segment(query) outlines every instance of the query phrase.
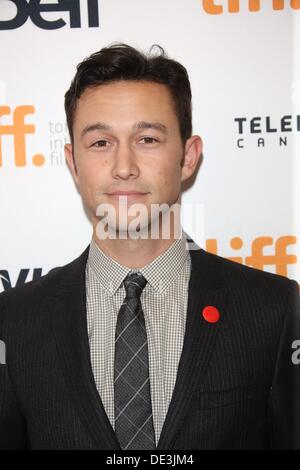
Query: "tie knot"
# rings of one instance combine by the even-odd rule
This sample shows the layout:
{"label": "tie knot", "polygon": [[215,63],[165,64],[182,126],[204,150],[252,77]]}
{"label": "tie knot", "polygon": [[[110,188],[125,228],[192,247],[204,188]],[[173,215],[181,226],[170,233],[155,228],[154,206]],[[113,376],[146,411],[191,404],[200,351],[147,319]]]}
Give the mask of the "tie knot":
{"label": "tie knot", "polygon": [[124,280],[124,284],[126,292],[126,297],[129,298],[139,298],[147,282],[147,281],[143,275],[138,273],[130,273],[132,274],[128,274]]}

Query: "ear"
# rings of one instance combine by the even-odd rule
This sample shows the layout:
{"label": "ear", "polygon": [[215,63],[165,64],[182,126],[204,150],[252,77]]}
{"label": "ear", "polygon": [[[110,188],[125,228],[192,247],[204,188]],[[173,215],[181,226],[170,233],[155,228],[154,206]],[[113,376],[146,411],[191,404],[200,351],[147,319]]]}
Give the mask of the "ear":
{"label": "ear", "polygon": [[73,148],[71,144],[65,144],[64,148],[66,161],[70,171],[77,185],[78,181],[78,175],[75,160],[73,152]]}
{"label": "ear", "polygon": [[192,136],[186,141],[184,157],[182,162],[181,177],[182,182],[186,180],[193,175],[195,171],[201,155],[203,149],[203,145],[201,137],[197,135]]}

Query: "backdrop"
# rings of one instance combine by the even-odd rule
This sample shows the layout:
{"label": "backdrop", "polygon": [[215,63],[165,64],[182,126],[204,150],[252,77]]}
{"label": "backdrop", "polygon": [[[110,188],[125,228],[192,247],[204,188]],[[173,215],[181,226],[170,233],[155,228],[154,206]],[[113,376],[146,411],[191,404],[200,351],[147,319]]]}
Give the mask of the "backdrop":
{"label": "backdrop", "polygon": [[91,240],[91,228],[64,160],[63,147],[68,138],[63,105],[64,94],[74,74],[77,63],[93,52],[115,41],[121,41],[145,50],[156,42],[164,47],[169,56],[183,63],[189,71],[193,94],[193,118],[194,132],[202,136],[204,143],[203,162],[193,186],[182,195],[183,227],[198,243],[209,251],[250,266],[287,276],[300,282],[300,32],[300,0],[150,0],[72,0],[50,1],[0,0],[0,212],[1,216],[0,245],[0,291],[38,277],[78,256]]}

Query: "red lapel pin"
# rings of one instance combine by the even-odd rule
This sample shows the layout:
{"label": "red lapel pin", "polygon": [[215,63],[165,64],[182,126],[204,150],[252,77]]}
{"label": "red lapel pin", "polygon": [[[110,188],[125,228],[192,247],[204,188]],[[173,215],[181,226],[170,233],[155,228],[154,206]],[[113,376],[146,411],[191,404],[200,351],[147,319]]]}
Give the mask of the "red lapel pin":
{"label": "red lapel pin", "polygon": [[205,320],[210,323],[215,323],[219,321],[220,317],[220,313],[218,309],[216,307],[208,305],[209,306],[204,307],[202,311],[202,314]]}

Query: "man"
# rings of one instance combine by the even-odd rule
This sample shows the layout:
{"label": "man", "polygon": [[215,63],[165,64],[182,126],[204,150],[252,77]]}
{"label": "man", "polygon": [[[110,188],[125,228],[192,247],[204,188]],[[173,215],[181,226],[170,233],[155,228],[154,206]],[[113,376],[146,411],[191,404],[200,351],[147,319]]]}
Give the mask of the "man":
{"label": "man", "polygon": [[[65,148],[67,161],[93,226],[92,244],[76,260],[27,285],[4,292],[0,297],[0,336],[6,347],[6,362],[0,366],[0,447],[7,449],[174,449],[237,449],[300,448],[299,368],[296,347],[300,338],[298,285],[294,281],[237,264],[195,247],[183,230],[178,237],[178,213],[172,209],[180,204],[182,185],[195,174],[202,150],[201,137],[192,134],[190,83],[184,67],[161,53],[147,56],[131,47],[121,44],[102,49],[79,64],[75,78],[65,96],[65,106],[71,141]],[[158,205],[164,205],[162,212],[151,212]],[[168,236],[164,236],[164,221],[169,227]],[[139,217],[134,217],[136,207],[140,210]]]}

